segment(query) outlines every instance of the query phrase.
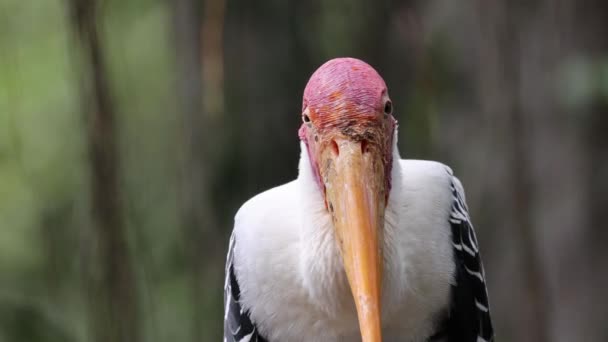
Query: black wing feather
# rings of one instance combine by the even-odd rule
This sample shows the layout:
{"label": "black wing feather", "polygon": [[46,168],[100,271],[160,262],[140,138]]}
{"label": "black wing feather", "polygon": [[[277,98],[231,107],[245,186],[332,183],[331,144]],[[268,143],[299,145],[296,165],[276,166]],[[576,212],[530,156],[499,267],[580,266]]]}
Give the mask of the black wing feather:
{"label": "black wing feather", "polygon": [[451,189],[453,200],[452,208],[449,220],[451,225],[454,251],[455,269],[455,283],[451,289],[451,304],[443,330],[448,342],[464,342],[473,341],[477,342],[488,341],[493,341],[494,337],[483,267],[474,230],[470,220],[462,188],[459,181],[453,176],[451,170],[447,170],[451,177]]}
{"label": "black wing feather", "polygon": [[259,335],[258,330],[254,323],[252,322],[248,311],[244,310],[239,303],[240,295],[240,288],[235,273],[233,261],[235,238],[233,233],[230,240],[225,272],[226,276],[224,291],[224,313],[224,342],[268,342],[264,338]]}

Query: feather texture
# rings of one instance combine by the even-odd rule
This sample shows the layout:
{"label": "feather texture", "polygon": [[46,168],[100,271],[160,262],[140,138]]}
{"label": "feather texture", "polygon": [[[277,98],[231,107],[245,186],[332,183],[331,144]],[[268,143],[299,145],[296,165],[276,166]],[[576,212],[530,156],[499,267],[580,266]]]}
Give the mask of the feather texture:
{"label": "feather texture", "polygon": [[[453,199],[452,210],[449,218],[452,231],[456,272],[456,281],[452,288],[451,295],[451,303],[445,329],[449,341],[475,341],[480,342],[493,341],[493,330],[484,272],[476,236],[469,216],[463,187],[458,179],[452,176],[451,191]],[[447,170],[451,176],[451,170]]]}
{"label": "feather texture", "polygon": [[[332,221],[326,210],[308,160],[306,149],[303,145],[299,176],[297,180],[258,195],[243,205],[235,219],[235,229],[231,238],[226,268],[224,342],[360,341],[356,313],[332,230]],[[462,186],[449,168],[441,163],[415,160],[401,160],[395,146],[392,174],[394,183],[385,214],[383,299],[382,306],[383,333],[385,341],[477,341],[492,341],[493,335],[483,271],[477,243],[467,209]]]}
{"label": "feather texture", "polygon": [[224,301],[225,305],[224,328],[224,342],[267,342],[264,338],[260,337],[256,328],[252,322],[248,311],[244,310],[239,302],[240,296],[240,288],[234,272],[233,258],[234,254],[234,234],[231,234],[225,271],[226,276],[224,288]]}

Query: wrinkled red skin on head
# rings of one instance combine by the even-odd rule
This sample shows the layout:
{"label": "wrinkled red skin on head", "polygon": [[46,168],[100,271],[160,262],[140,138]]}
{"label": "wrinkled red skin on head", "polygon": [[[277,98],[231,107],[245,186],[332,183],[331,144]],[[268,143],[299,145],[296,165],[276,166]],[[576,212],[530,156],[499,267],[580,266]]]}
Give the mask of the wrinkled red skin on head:
{"label": "wrinkled red skin on head", "polygon": [[367,140],[378,145],[382,152],[385,171],[387,201],[391,186],[393,134],[397,123],[392,115],[385,115],[383,111],[386,99],[387,87],[381,76],[369,65],[361,60],[350,58],[338,58],[326,62],[313,73],[304,91],[302,111],[308,110],[310,122],[302,124],[299,130],[299,137],[306,145],[316,179],[321,190],[325,193],[325,186],[321,178],[317,157],[319,148],[328,142],[322,140],[337,134],[346,135],[355,140]]}

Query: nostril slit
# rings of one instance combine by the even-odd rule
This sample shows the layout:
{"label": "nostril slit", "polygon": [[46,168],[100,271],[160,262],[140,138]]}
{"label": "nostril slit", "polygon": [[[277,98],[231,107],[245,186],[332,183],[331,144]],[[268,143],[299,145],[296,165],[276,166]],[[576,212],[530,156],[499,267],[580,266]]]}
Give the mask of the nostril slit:
{"label": "nostril slit", "polygon": [[361,152],[364,153],[368,152],[368,141],[366,140],[362,140],[361,145]]}
{"label": "nostril slit", "polygon": [[337,156],[339,156],[339,148],[335,140],[332,140],[331,142],[331,146],[333,153]]}

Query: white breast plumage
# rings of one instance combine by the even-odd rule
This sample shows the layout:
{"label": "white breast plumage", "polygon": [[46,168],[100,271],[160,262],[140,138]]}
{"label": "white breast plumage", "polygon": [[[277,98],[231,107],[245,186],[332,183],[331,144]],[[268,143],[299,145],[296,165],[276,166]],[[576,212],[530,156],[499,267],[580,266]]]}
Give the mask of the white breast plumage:
{"label": "white breast plumage", "polygon": [[[236,241],[234,265],[241,292],[241,302],[262,334],[272,341],[323,341],[358,340],[357,316],[331,226],[331,221],[308,167],[308,155],[303,148],[299,179],[265,192],[251,199],[237,212],[235,228]],[[399,337],[399,341],[413,341],[429,335],[435,324],[434,318],[447,306],[453,271],[452,248],[448,219],[451,201],[449,176],[444,165],[430,161],[402,160],[393,169],[393,186],[387,207],[384,240],[384,259],[383,318],[388,342],[391,335]]]}

